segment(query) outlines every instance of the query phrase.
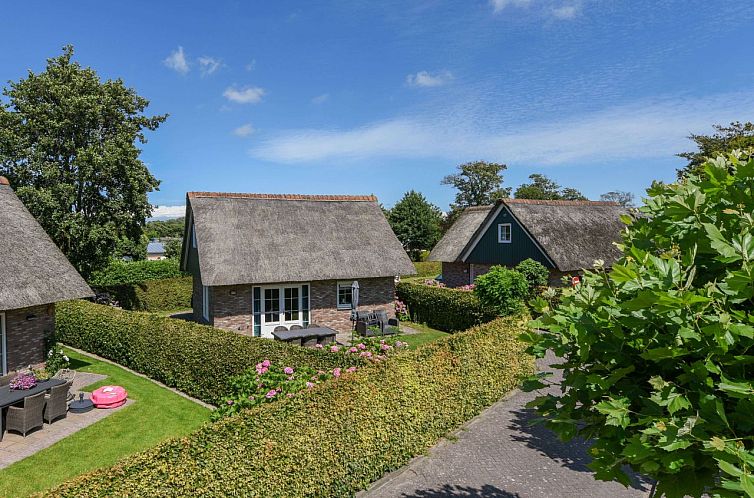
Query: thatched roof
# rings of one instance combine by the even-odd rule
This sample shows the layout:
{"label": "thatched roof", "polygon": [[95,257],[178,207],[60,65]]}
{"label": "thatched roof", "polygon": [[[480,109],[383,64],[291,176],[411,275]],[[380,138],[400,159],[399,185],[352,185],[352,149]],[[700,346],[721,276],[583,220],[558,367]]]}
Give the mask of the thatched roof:
{"label": "thatched roof", "polygon": [[482,228],[486,220],[495,206],[489,205],[487,206],[478,206],[466,208],[459,216],[432,250],[429,257],[429,261],[442,261],[451,262],[459,260],[464,250]]}
{"label": "thatched roof", "polygon": [[0,177],[0,249],[2,269],[0,273],[0,311],[22,308],[73,299],[92,296],[93,294],[90,288],[21,202],[7,183],[6,178]]}
{"label": "thatched roof", "polygon": [[[620,241],[620,233],[624,226],[619,217],[628,211],[616,203],[593,201],[554,201],[511,199],[504,199],[494,206],[485,206],[481,209],[473,207],[471,216],[465,218],[466,210],[458,219],[430,255],[430,260],[441,261],[460,261],[462,256],[475,241],[478,230],[485,225],[489,217],[495,216],[498,211],[495,207],[502,205],[506,207],[560,271],[572,271],[591,267],[596,259],[605,260],[606,266],[610,266],[621,255],[614,243]],[[464,223],[467,219],[471,227],[455,227],[460,223]],[[481,211],[486,213],[485,219],[480,221],[478,216]]]}
{"label": "thatched roof", "polygon": [[257,283],[268,283],[382,277],[413,274],[415,270],[405,251],[388,224],[375,196],[324,196],[240,194],[192,192],[187,195],[187,210],[195,226],[200,273],[203,284],[212,286]]}

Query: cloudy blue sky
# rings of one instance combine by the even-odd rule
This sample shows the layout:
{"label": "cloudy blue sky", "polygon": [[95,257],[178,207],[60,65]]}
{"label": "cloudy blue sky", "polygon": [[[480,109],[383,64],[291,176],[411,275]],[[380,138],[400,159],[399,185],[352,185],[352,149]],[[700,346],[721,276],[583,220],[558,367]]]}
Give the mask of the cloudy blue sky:
{"label": "cloudy blue sky", "polygon": [[537,0],[392,1],[332,0],[315,2],[278,1],[150,2],[19,2],[5,6],[0,41],[0,80],[15,80],[44,67],[45,58],[59,54],[62,44],[74,44],[78,61],[97,70],[105,78],[119,77],[151,101],[150,112],[171,114],[165,125],[150,135],[142,156],[163,185],[150,198],[162,214],[180,211],[187,190],[288,193],[374,193],[389,207],[408,189],[417,189],[445,210],[454,192],[439,181],[459,163],[479,159],[508,163],[505,184],[516,186],[534,172],[541,172],[594,198],[615,188],[641,194],[653,179],[671,180],[682,161],[673,154],[690,148],[688,133],[711,131],[711,123],[754,119],[754,9],[749,1]]}

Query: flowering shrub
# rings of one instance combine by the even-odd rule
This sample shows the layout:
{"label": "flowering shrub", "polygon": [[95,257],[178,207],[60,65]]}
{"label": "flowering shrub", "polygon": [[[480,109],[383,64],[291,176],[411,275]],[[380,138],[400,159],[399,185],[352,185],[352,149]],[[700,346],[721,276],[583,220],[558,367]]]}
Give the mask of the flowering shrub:
{"label": "flowering shrub", "polygon": [[468,284],[456,288],[456,290],[468,292],[473,291],[475,288],[475,284]]}
{"label": "flowering shrub", "polygon": [[32,388],[37,385],[37,378],[33,373],[29,372],[22,372],[12,379],[10,383],[10,390],[27,390]]}
{"label": "flowering shrub", "polygon": [[60,370],[69,368],[70,364],[70,359],[59,346],[54,346],[48,353],[45,368],[46,372],[50,375],[53,375]]}
{"label": "flowering shrub", "polygon": [[405,303],[401,301],[396,299],[395,302],[395,312],[396,318],[400,321],[409,321],[410,318],[408,313],[408,309]]}
{"label": "flowering shrub", "polygon": [[434,279],[425,279],[423,284],[432,287],[438,287],[443,288],[447,286],[444,283]]}

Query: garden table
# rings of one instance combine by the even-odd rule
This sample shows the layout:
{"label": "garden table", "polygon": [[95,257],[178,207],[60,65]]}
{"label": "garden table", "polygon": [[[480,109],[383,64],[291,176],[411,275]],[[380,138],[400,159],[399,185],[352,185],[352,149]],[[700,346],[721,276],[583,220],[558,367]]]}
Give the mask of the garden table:
{"label": "garden table", "polygon": [[272,334],[276,340],[295,343],[304,346],[312,346],[316,344],[328,344],[335,341],[336,334],[336,330],[326,327],[313,327],[303,329],[272,332]]}
{"label": "garden table", "polygon": [[6,408],[22,401],[25,397],[32,396],[39,393],[48,391],[49,389],[58,385],[65,384],[65,381],[61,379],[49,379],[49,380],[38,382],[36,386],[33,388],[25,390],[11,390],[9,385],[7,386],[0,387],[0,441],[2,441],[4,432],[2,411]]}

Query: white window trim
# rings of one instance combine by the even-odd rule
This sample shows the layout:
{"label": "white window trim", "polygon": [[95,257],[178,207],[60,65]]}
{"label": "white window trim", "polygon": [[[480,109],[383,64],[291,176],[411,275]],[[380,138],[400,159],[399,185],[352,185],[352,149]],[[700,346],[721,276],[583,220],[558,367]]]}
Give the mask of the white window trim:
{"label": "white window trim", "polygon": [[7,360],[7,350],[6,327],[6,315],[4,312],[0,312],[0,349],[2,352],[0,368],[0,375],[5,375],[8,373]]}
{"label": "white window trim", "polygon": [[339,310],[352,310],[352,303],[345,305],[340,304],[339,300],[340,288],[345,287],[351,288],[353,281],[338,281],[336,287],[336,308]]}
{"label": "white window trim", "polygon": [[[512,241],[512,224],[510,223],[500,223],[502,224],[498,224],[498,242],[501,243],[511,243]],[[507,226],[508,228],[508,239],[503,239],[503,237],[502,228]]]}
{"label": "white window trim", "polygon": [[209,322],[209,287],[202,285],[202,315],[205,320]]}

